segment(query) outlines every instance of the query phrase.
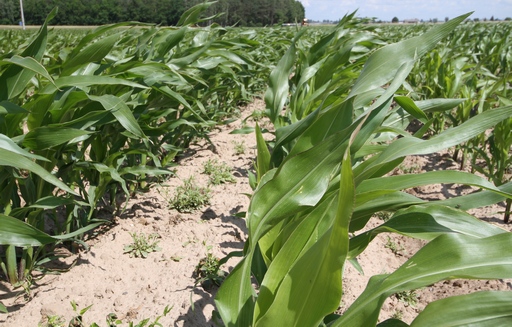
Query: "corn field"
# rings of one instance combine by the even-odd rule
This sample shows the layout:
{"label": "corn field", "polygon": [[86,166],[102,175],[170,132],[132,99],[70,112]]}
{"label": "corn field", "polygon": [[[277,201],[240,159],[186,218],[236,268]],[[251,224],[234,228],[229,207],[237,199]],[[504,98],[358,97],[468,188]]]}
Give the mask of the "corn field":
{"label": "corn field", "polygon": [[[0,275],[15,287],[28,287],[32,272],[48,259],[56,246],[87,247],[87,234],[109,221],[100,212],[119,213],[126,199],[173,175],[177,159],[195,139],[208,139],[209,131],[235,117],[241,105],[263,96],[272,131],[258,127],[236,132],[253,133],[258,143],[253,173],[249,177],[253,192],[245,219],[249,234],[240,262],[221,285],[214,304],[225,326],[408,326],[397,318],[377,323],[383,301],[392,294],[415,289],[453,278],[482,279],[512,278],[512,237],[509,232],[467,214],[468,210],[505,201],[504,220],[508,223],[512,193],[511,172],[512,120],[512,25],[508,23],[466,23],[467,14],[440,25],[392,26],[368,25],[351,13],[333,27],[275,28],[244,29],[218,26],[196,27],[210,3],[203,3],[185,12],[175,28],[130,22],[101,26],[91,31],[55,30],[48,27],[57,12],[53,11],[38,31],[0,30]],[[342,278],[346,262],[361,270],[356,259],[379,233],[394,233],[429,242],[394,273],[373,276],[361,296],[342,314],[336,314],[343,292]],[[488,326],[508,325],[512,321],[511,292],[480,292],[433,301],[409,326]],[[430,154],[449,149],[460,166],[460,171],[434,171],[417,174],[389,175],[407,156]],[[478,191],[444,200],[426,201],[404,191],[417,186],[443,183],[470,185]],[[380,212],[391,212],[391,218],[374,229],[363,230],[372,216]],[[272,140],[266,142],[263,133],[270,133]],[[0,311],[8,311],[0,302]],[[411,124],[419,126],[411,132]]]}

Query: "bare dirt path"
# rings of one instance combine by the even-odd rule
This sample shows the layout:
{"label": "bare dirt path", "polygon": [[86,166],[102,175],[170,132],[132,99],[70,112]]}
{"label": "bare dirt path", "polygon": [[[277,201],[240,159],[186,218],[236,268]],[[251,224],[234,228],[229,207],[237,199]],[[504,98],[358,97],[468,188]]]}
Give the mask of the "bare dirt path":
{"label": "bare dirt path", "polygon": [[[164,326],[215,326],[213,316],[215,287],[204,289],[200,286],[194,288],[195,281],[194,272],[200,260],[210,253],[220,258],[233,251],[241,251],[246,237],[245,221],[234,214],[247,210],[251,189],[248,183],[247,171],[252,169],[255,153],[255,139],[253,134],[243,135],[229,133],[243,125],[241,119],[229,125],[219,127],[209,135],[214,146],[204,141],[193,145],[176,168],[176,176],[129,200],[125,212],[114,219],[115,225],[89,240],[90,249],[64,259],[62,265],[76,261],[75,267],[60,275],[47,275],[37,281],[31,292],[32,299],[27,302],[5,283],[0,283],[0,299],[10,310],[9,315],[0,315],[0,325],[5,327],[36,326],[48,316],[61,316],[67,322],[75,316],[70,302],[75,301],[80,309],[93,305],[84,315],[85,326],[94,322],[106,327],[105,316],[114,312],[125,326],[130,320],[136,323],[146,318],[153,320],[163,313],[165,307],[171,308],[168,314],[159,321]],[[344,295],[339,312],[344,311],[363,290],[370,276],[394,271],[422,246],[422,242],[395,236],[380,235],[358,259],[365,272],[364,277],[348,264],[344,280]],[[398,317],[409,323],[430,301],[443,297],[486,289],[509,289],[511,285],[508,281],[451,281],[437,284],[410,294],[390,297],[383,307],[381,318]],[[210,204],[191,214],[180,213],[169,207],[169,202],[182,182],[192,175],[198,185],[207,186],[208,178],[203,172],[204,163],[209,160],[217,160],[231,166],[236,182],[212,186],[212,197]],[[130,233],[159,234],[160,251],[150,253],[146,259],[130,257],[123,248],[133,240]],[[422,171],[428,169],[453,169],[452,164],[443,157],[429,158],[414,157],[404,162],[403,169]],[[413,189],[416,194],[438,199],[460,190],[456,186]],[[498,213],[500,206],[478,210],[473,213],[504,228]],[[255,110],[263,110],[263,100],[257,100],[242,111],[242,118],[246,118]],[[238,260],[233,257],[221,269],[230,271]],[[379,224],[376,217],[369,225]]]}

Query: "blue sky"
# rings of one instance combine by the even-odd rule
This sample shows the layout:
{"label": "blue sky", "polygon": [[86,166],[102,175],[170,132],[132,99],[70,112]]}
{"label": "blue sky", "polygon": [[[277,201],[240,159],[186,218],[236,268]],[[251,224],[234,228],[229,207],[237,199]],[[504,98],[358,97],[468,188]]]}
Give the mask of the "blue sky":
{"label": "blue sky", "polygon": [[342,17],[346,14],[358,9],[357,16],[362,17],[376,17],[380,20],[389,21],[396,16],[399,20],[416,18],[426,20],[436,18],[442,22],[446,17],[452,18],[471,11],[475,11],[470,18],[489,19],[492,15],[496,18],[503,19],[507,17],[512,17],[512,0],[461,0],[457,1],[451,0],[435,0],[431,1],[423,0],[313,0],[299,0],[304,6],[306,10],[306,18],[314,20],[336,20]]}

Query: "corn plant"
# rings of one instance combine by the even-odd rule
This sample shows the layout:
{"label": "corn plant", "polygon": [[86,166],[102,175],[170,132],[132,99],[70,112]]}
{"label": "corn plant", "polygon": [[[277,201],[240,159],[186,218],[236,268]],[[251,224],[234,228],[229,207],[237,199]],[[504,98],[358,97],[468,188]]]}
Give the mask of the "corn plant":
{"label": "corn plant", "polygon": [[[377,50],[367,59],[359,76],[346,95],[339,101],[322,105],[301,120],[286,126],[277,125],[271,154],[258,128],[256,132],[258,147],[256,188],[247,213],[248,239],[242,259],[223,283],[216,297],[218,310],[226,326],[266,326],[278,324],[285,326],[375,326],[384,300],[393,294],[416,289],[445,279],[460,278],[492,279],[512,277],[511,250],[512,234],[477,219],[462,211],[511,197],[512,184],[508,183],[498,187],[484,179],[468,173],[453,171],[436,171],[413,175],[386,176],[407,156],[433,153],[466,141],[508,118],[512,113],[512,106],[506,106],[484,112],[429,139],[422,139],[425,128],[412,135],[399,128],[400,124],[395,124],[397,115],[406,120],[416,116],[430,124],[423,111],[456,106],[460,101],[435,99],[415,102],[401,97],[401,106],[392,106],[395,95],[414,66],[417,59],[430,51],[470,14],[466,14],[434,28],[423,34]],[[393,232],[430,242],[393,273],[373,276],[359,298],[341,315],[334,314],[340,304],[343,289],[342,280],[345,262],[349,262],[359,269],[357,258],[378,233]],[[457,325],[468,321],[502,323],[501,314],[508,310],[512,296],[507,292],[481,292],[466,296],[454,297],[430,304],[414,321],[411,326],[434,326],[442,315],[444,324]],[[404,192],[408,188],[431,183],[458,183],[471,185],[484,189],[479,193],[431,203]],[[288,95],[281,84],[271,83],[267,106],[273,121],[284,121],[279,116]],[[381,211],[392,212],[391,218],[376,228],[350,236],[363,229],[372,215]],[[277,66],[270,79],[286,81],[294,60],[291,64]],[[386,143],[376,141],[383,132],[398,134],[402,137]],[[408,325],[398,319],[380,324]],[[481,310],[475,303],[492,303]]]}

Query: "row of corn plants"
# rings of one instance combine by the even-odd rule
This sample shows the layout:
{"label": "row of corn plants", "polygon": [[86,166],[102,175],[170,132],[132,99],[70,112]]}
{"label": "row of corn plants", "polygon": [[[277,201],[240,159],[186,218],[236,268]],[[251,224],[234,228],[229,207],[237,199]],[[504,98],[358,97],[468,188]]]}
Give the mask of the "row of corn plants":
{"label": "row of corn plants", "polygon": [[[472,117],[488,110],[502,106],[510,105],[512,77],[511,73],[512,61],[512,24],[499,24],[465,24],[447,38],[439,49],[432,52],[415,66],[408,81],[411,94],[413,98],[432,97],[460,98],[465,100],[451,111],[444,111],[431,114],[430,117],[436,117],[431,129],[435,134],[444,130],[445,126],[458,126]],[[483,133],[457,146],[453,156],[453,160],[460,160],[461,171],[469,161],[471,172],[479,172],[499,186],[510,180],[512,169],[512,162],[510,158],[512,143],[512,137],[510,133],[512,120],[503,120],[491,133]],[[510,201],[507,201],[504,220],[508,223],[510,211]]]}
{"label": "row of corn plants", "polygon": [[[261,39],[248,30],[239,34],[215,25],[205,28],[192,27],[203,20],[201,13],[213,3],[202,3],[184,13],[177,27],[160,27],[131,22],[102,26],[90,31],[77,33],[49,31],[48,24],[57,12],[53,11],[38,31],[29,36],[24,32],[4,31],[1,40],[3,48],[0,59],[0,268],[12,286],[30,286],[32,271],[52,257],[52,247],[63,242],[83,243],[84,233],[106,222],[99,209],[117,210],[126,198],[161,178],[172,174],[173,159],[196,138],[208,138],[207,134],[216,125],[235,115],[239,105],[250,100],[253,95],[262,92],[263,76],[271,71],[266,61],[280,54],[280,49],[261,47]],[[20,40],[17,45],[10,37]]]}
{"label": "row of corn plants", "polygon": [[[485,178],[462,171],[435,171],[395,176],[388,175],[408,156],[431,154],[469,141],[488,130],[509,120],[512,114],[510,102],[481,112],[430,137],[436,112],[449,112],[466,100],[455,98],[414,98],[407,79],[422,57],[432,55],[440,41],[448,39],[469,14],[431,28],[420,35],[370,51],[384,39],[377,38],[374,31],[354,29],[353,15],[346,16],[337,27],[308,48],[300,48],[301,32],[297,34],[287,52],[270,75],[269,87],[265,95],[268,116],[276,128],[273,141],[265,142],[260,129],[256,128],[258,155],[252,184],[255,189],[246,215],[248,238],[240,261],[221,286],[215,300],[220,315],[227,326],[409,326],[397,318],[378,323],[380,310],[386,298],[395,293],[421,288],[439,281],[457,278],[476,279],[512,278],[512,234],[469,215],[466,211],[512,198],[512,183],[493,183]],[[362,271],[356,259],[379,233],[394,233],[429,242],[393,273],[372,276],[365,290],[343,314],[336,314],[342,299],[344,266],[348,263]],[[507,325],[511,318],[512,293],[508,292],[477,292],[472,294],[451,297],[430,303],[412,322],[411,326]],[[405,192],[408,188],[436,183],[453,183],[469,185],[479,188],[478,192],[445,200],[427,201]],[[374,228],[362,231],[371,217],[381,211],[392,212],[391,218]],[[418,120],[424,125],[412,135],[405,128],[411,120]]]}

